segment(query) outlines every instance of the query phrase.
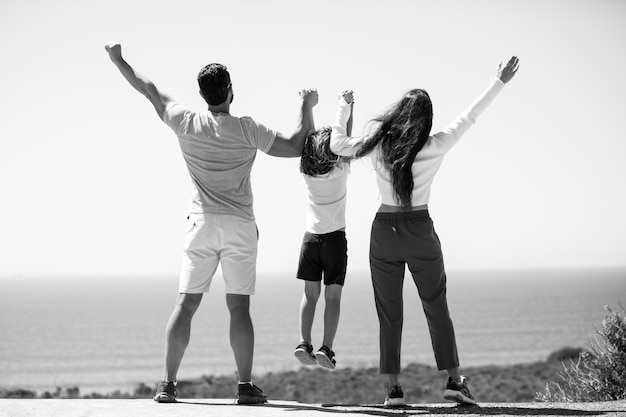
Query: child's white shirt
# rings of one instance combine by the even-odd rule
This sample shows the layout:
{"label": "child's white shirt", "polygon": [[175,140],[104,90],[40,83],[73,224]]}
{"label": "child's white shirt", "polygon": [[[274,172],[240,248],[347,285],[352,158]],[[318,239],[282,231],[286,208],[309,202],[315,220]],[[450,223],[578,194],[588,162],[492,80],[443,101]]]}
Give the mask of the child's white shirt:
{"label": "child's white shirt", "polygon": [[347,162],[342,162],[328,173],[320,176],[314,177],[303,174],[306,186],[307,195],[306,230],[311,233],[320,234],[328,233],[345,228],[345,216],[347,196],[347,179],[350,172],[350,164]]}

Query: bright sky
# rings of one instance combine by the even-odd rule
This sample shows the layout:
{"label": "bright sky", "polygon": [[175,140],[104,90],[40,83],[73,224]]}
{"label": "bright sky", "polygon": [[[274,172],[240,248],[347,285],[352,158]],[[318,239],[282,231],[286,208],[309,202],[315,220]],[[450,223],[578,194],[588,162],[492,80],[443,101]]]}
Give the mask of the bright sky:
{"label": "bright sky", "polygon": [[[13,274],[61,276],[153,274],[177,275],[190,192],[190,181],[174,134],[159,120],[149,103],[129,86],[110,61],[102,46],[110,40],[121,41],[125,59],[178,101],[202,111],[206,106],[197,92],[196,73],[206,63],[219,62],[229,66],[235,91],[232,114],[249,115],[278,130],[289,132],[296,126],[299,88],[316,87],[321,97],[315,112],[317,126],[332,123],[339,91],[348,87],[355,91],[355,134],[411,87],[428,89],[434,104],[434,130],[443,128],[486,87],[499,62],[518,54],[521,70],[470,131],[447,156],[433,186],[430,208],[449,269],[486,268],[626,266],[626,134],[617,127],[625,117],[626,77],[626,4],[623,0],[347,1],[232,1],[182,0],[174,2],[110,0],[106,2],[4,0],[0,6],[1,77],[0,128],[0,276]],[[295,273],[305,215],[304,186],[296,160],[277,159],[259,153],[253,173],[257,222],[260,232],[258,274]],[[372,172],[356,161],[349,181],[348,210],[349,270],[366,272],[370,223],[378,205]]]}

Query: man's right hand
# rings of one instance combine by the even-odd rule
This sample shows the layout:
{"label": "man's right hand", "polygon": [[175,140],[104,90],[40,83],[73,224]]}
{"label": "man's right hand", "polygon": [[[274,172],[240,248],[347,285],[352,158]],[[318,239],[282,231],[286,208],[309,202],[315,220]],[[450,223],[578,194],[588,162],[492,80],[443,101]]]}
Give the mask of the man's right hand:
{"label": "man's right hand", "polygon": [[310,89],[305,89],[301,90],[299,94],[303,101],[307,106],[311,108],[317,105],[318,103],[318,94],[317,90],[313,88],[308,88]]}
{"label": "man's right hand", "polygon": [[105,50],[108,52],[109,56],[112,60],[121,59],[122,57],[121,44],[117,42],[110,42],[105,45]]}

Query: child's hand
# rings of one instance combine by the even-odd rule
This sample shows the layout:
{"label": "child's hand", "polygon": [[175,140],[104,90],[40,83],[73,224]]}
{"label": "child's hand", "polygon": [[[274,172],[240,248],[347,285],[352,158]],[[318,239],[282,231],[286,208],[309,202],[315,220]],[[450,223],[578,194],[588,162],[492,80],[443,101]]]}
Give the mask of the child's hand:
{"label": "child's hand", "polygon": [[344,101],[349,104],[353,104],[354,100],[353,95],[353,91],[351,90],[344,90],[340,95],[341,99],[342,97]]}
{"label": "child's hand", "polygon": [[105,45],[105,50],[108,52],[109,56],[112,60],[119,59],[122,57],[121,44],[116,42],[110,42]]}
{"label": "child's hand", "polygon": [[351,90],[343,90],[340,95],[340,98],[344,100],[346,103],[351,104],[354,102],[353,91]]}
{"label": "child's hand", "polygon": [[310,89],[305,89],[301,90],[299,94],[302,99],[304,103],[311,107],[313,107],[318,104],[318,94],[316,89],[314,88],[308,88]]}

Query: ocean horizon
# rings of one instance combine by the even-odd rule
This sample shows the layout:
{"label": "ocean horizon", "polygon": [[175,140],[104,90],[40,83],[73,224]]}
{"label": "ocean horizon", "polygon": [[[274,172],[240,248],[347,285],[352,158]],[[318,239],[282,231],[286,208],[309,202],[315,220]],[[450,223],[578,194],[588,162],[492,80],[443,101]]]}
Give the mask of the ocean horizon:
{"label": "ocean horizon", "polygon": [[[0,388],[23,388],[41,392],[59,387],[79,387],[82,393],[130,391],[139,383],[154,384],[163,376],[164,331],[177,295],[177,277],[34,277],[2,277],[3,290],[0,296],[0,370],[4,377]],[[586,347],[601,325],[607,306],[617,310],[626,300],[626,268],[448,271],[448,301],[455,329],[462,368],[490,365],[506,365],[543,361],[553,352],[564,347]],[[251,298],[251,312],[255,330],[255,353],[253,375],[295,370],[301,366],[292,353],[299,340],[298,318],[303,283],[290,274],[258,274],[256,294]],[[228,337],[228,313],[225,302],[223,279],[218,272],[193,321],[191,340],[179,372],[179,379],[184,380],[206,375],[237,375]],[[362,368],[378,366],[378,327],[369,273],[349,271],[343,293],[341,318],[334,346],[338,367]],[[404,297],[405,313],[402,352],[402,365],[412,363],[435,364],[425,319],[412,278],[406,273]],[[313,345],[317,348],[321,344],[324,301],[319,299],[314,326]]]}

